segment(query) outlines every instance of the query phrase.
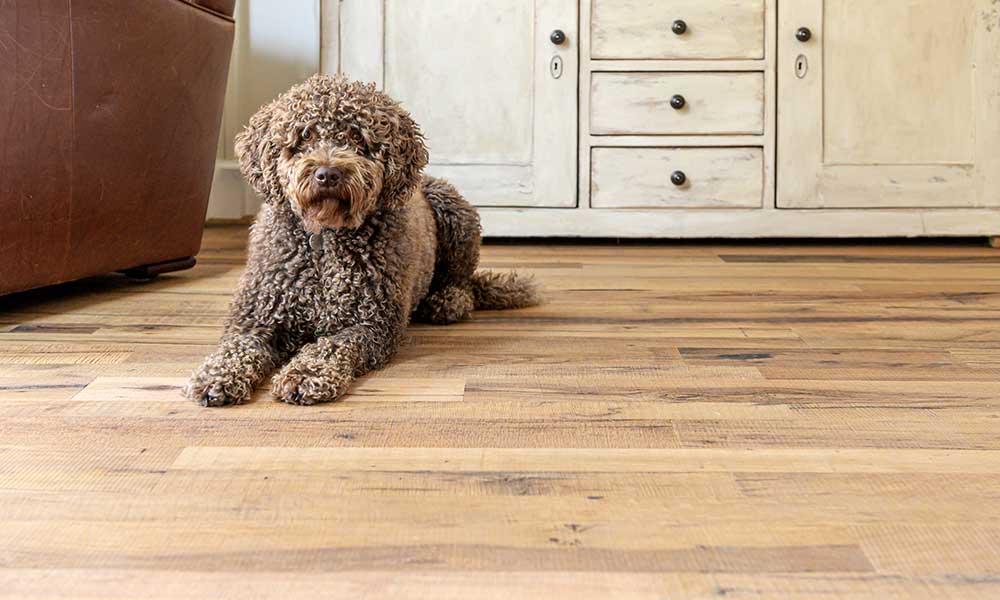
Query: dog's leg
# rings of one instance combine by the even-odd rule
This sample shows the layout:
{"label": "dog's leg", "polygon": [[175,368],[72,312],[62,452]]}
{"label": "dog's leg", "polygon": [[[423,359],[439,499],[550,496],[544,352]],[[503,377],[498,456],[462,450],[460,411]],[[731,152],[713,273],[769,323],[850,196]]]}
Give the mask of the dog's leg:
{"label": "dog's leg", "polygon": [[432,293],[421,301],[414,315],[414,320],[435,324],[451,324],[467,319],[474,308],[474,299],[470,290],[459,286],[451,285]]}
{"label": "dog's leg", "polygon": [[278,355],[269,340],[270,336],[258,331],[227,332],[221,340],[217,349],[192,376],[184,391],[186,397],[204,406],[211,407],[239,404],[248,400],[255,386],[277,365]]}
{"label": "dog's leg", "polygon": [[276,399],[290,404],[309,405],[337,400],[346,392],[355,378],[385,364],[398,348],[402,338],[402,327],[387,329],[377,329],[367,326],[354,326],[343,330],[335,335],[323,337],[313,343],[305,345],[272,379],[272,392]]}

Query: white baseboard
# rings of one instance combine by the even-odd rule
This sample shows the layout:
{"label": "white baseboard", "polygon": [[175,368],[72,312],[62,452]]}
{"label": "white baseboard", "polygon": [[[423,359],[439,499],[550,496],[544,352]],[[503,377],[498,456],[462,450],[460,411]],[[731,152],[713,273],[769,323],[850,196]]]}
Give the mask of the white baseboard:
{"label": "white baseboard", "polygon": [[212,220],[237,220],[256,214],[260,206],[260,202],[256,195],[245,183],[240,173],[238,163],[232,160],[217,160],[208,210],[207,219]]}
{"label": "white baseboard", "polygon": [[840,238],[993,236],[1000,234],[1000,209],[885,209],[788,210],[770,209],[742,210],[618,210],[578,208],[574,209],[516,209],[479,207],[484,235],[499,237],[610,237],[633,238],[753,238],[820,237]]}

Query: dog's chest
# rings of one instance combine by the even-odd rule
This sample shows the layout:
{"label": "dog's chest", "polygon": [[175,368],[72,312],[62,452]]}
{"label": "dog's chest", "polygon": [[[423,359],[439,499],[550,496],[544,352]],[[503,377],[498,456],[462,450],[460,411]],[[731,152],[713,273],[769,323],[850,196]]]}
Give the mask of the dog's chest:
{"label": "dog's chest", "polygon": [[322,239],[322,243],[314,242],[308,246],[309,268],[307,273],[303,273],[298,284],[305,305],[297,313],[307,320],[301,325],[315,329],[316,336],[334,333],[344,328],[361,323],[378,321],[387,313],[397,314],[405,300],[400,286],[399,259],[397,253],[370,239],[365,243],[345,242],[327,232]]}
{"label": "dog's chest", "polygon": [[[288,210],[280,213],[267,212],[255,239],[258,250],[255,255],[268,258],[255,260],[257,276],[249,278],[247,296],[255,298],[261,295],[259,289],[270,290],[276,297],[264,302],[251,301],[252,310],[282,325],[290,334],[304,338],[334,334],[347,327],[367,323],[406,321],[413,306],[425,293],[433,267],[433,251],[429,257],[427,281],[416,282],[414,265],[415,259],[410,236],[403,235],[406,213],[394,214],[371,220],[361,230],[340,232],[327,230],[312,237],[300,228]],[[281,282],[270,286],[265,282]]]}
{"label": "dog's chest", "polygon": [[341,254],[325,247],[319,250],[312,250],[314,262],[316,266],[312,280],[307,284],[310,289],[311,305],[309,310],[320,333],[327,329],[335,331],[358,322],[360,317],[371,311],[376,306],[384,303],[386,294],[380,282],[385,278],[379,266],[361,257]]}

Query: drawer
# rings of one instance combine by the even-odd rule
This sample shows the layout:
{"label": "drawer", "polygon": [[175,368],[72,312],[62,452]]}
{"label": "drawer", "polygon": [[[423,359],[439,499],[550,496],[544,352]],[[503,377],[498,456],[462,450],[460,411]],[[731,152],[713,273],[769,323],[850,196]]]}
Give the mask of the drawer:
{"label": "drawer", "polygon": [[[681,72],[619,73],[594,72],[591,81],[590,126],[592,135],[652,134],[657,135],[762,134],[764,126],[764,74],[757,72],[696,73]],[[671,105],[671,100],[676,94],[684,98],[684,106],[678,110]]]}
{"label": "drawer", "polygon": [[[765,0],[592,0],[591,57],[598,59],[764,59]],[[673,23],[679,20],[686,24],[685,32],[678,34],[672,30]]]}
{"label": "drawer", "polygon": [[[591,207],[596,208],[761,208],[763,196],[763,149],[758,147],[684,148],[618,148],[596,147],[591,152]],[[670,179],[675,172],[684,173],[684,182],[678,185]]]}

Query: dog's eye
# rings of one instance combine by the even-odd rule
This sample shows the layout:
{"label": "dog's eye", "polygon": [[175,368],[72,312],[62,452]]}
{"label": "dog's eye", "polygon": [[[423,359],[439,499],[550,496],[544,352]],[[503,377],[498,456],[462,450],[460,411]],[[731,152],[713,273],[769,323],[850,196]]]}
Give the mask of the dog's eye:
{"label": "dog's eye", "polygon": [[312,135],[308,128],[300,130],[290,130],[281,144],[283,151],[290,154],[294,154],[299,151],[304,143],[310,139],[311,139]]}
{"label": "dog's eye", "polygon": [[349,140],[352,144],[358,148],[363,150],[367,150],[367,145],[365,142],[364,136],[359,131],[351,129],[347,135]]}

